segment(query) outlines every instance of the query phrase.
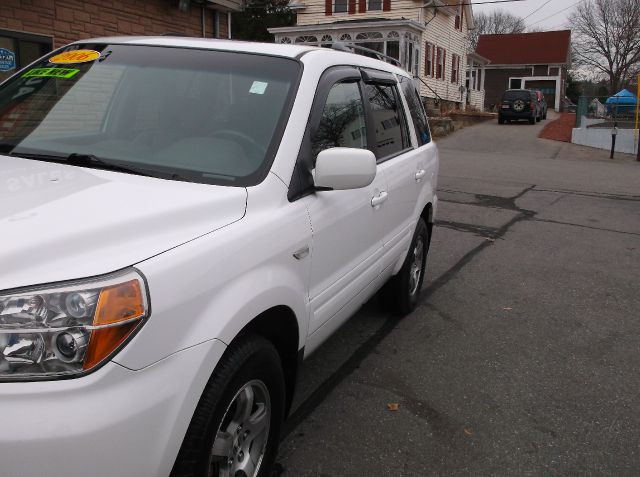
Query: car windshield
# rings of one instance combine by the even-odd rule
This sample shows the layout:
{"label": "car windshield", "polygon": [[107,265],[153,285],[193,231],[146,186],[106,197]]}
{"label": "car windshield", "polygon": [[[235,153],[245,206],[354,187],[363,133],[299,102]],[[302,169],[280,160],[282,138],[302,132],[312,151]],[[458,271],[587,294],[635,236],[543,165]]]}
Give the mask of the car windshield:
{"label": "car windshield", "polygon": [[69,46],[62,55],[48,57],[20,72],[0,86],[0,153],[45,160],[90,157],[82,165],[105,168],[111,164],[125,171],[126,167],[157,177],[217,184],[245,186],[257,183],[266,175],[278,145],[300,73],[300,64],[293,59],[233,52],[148,46],[91,44]]}
{"label": "car windshield", "polygon": [[529,100],[531,99],[531,93],[528,91],[507,91],[504,93],[503,100],[506,100],[504,101],[520,99]]}

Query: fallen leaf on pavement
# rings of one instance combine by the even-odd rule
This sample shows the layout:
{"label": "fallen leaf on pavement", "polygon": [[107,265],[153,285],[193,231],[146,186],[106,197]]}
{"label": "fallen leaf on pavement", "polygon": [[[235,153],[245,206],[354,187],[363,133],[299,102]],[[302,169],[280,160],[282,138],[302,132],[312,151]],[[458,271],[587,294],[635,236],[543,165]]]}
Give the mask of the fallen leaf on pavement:
{"label": "fallen leaf on pavement", "polygon": [[473,434],[473,433],[470,429],[466,428],[464,428],[464,434],[468,436],[472,436]]}
{"label": "fallen leaf on pavement", "polygon": [[399,408],[399,403],[388,403],[387,406],[389,411],[397,411]]}
{"label": "fallen leaf on pavement", "polygon": [[503,310],[506,311],[511,311],[514,309],[510,307],[504,307]]}

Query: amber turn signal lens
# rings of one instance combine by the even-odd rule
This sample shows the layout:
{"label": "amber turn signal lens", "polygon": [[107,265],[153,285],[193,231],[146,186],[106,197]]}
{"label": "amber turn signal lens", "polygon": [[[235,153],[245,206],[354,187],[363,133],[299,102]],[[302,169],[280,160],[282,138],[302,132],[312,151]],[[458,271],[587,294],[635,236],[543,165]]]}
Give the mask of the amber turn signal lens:
{"label": "amber turn signal lens", "polygon": [[127,282],[103,289],[98,300],[93,326],[107,325],[142,317],[145,313],[145,308],[143,294],[138,280],[132,280]]}
{"label": "amber turn signal lens", "polygon": [[[91,334],[83,367],[86,370],[93,368],[117,349],[137,327],[139,323],[138,318],[142,318],[146,314],[145,299],[139,280],[131,280],[123,283],[105,288],[101,291],[96,308],[93,326],[116,325],[100,329],[94,329]],[[126,324],[122,322],[132,320]]]}
{"label": "amber turn signal lens", "polygon": [[112,353],[126,339],[139,323],[138,320],[118,326],[105,328],[92,331],[88,348],[83,366],[83,370],[91,369]]}

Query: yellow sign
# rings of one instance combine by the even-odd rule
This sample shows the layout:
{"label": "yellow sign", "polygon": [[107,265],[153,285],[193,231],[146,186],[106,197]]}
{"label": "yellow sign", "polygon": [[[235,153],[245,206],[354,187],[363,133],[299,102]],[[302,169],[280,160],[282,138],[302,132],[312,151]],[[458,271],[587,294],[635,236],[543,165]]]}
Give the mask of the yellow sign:
{"label": "yellow sign", "polygon": [[50,58],[49,61],[50,63],[59,64],[66,64],[81,63],[93,61],[99,58],[101,54],[97,51],[93,50],[74,50],[61,53]]}

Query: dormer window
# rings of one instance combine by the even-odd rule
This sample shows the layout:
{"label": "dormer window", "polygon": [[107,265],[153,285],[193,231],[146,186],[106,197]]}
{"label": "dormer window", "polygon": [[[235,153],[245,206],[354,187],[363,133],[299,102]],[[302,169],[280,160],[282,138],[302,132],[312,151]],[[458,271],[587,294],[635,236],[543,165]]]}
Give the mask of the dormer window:
{"label": "dormer window", "polygon": [[368,0],[368,7],[367,5],[368,10],[373,11],[381,11],[383,7],[382,2],[382,0]]}

